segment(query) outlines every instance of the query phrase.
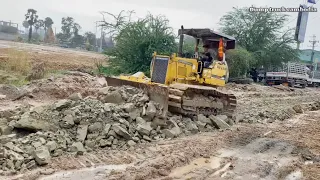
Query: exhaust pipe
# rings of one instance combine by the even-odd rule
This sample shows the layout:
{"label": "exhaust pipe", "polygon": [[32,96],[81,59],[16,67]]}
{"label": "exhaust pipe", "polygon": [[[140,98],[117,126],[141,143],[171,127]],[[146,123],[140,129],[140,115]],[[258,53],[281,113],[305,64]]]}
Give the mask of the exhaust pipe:
{"label": "exhaust pipe", "polygon": [[182,57],[183,42],[184,38],[183,32],[184,28],[185,27],[181,26],[180,38],[179,43],[178,56],[181,57]]}

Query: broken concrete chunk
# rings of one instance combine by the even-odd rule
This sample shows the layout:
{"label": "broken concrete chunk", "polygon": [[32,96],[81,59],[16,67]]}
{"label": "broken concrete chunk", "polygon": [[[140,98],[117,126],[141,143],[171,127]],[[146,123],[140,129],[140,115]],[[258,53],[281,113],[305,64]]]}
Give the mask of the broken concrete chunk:
{"label": "broken concrete chunk", "polygon": [[13,151],[20,153],[24,153],[25,152],[18,147],[16,146],[11,142],[9,142],[4,145],[4,146]]}
{"label": "broken concrete chunk", "polygon": [[0,147],[0,158],[6,158],[7,154],[7,150],[6,149],[2,147],[1,149]]}
{"label": "broken concrete chunk", "polygon": [[75,93],[69,96],[69,98],[70,100],[77,101],[82,99],[82,95],[79,93]]}
{"label": "broken concrete chunk", "polygon": [[129,117],[133,120],[140,116],[141,114],[141,109],[137,108],[133,110],[129,113]]}
{"label": "broken concrete chunk", "polygon": [[48,149],[44,146],[41,147],[35,150],[33,154],[34,154],[35,162],[36,160],[37,164],[41,166],[41,165],[45,165],[49,163],[51,159],[50,153]]}
{"label": "broken concrete chunk", "polygon": [[108,135],[109,132],[112,126],[111,124],[106,124],[103,131],[103,135]]}
{"label": "broken concrete chunk", "polygon": [[0,94],[0,100],[6,99],[6,95],[4,95]]}
{"label": "broken concrete chunk", "polygon": [[199,114],[198,117],[198,121],[199,121],[203,123],[210,124],[208,125],[213,125],[211,120],[202,114]]}
{"label": "broken concrete chunk", "polygon": [[36,148],[43,146],[42,145],[42,143],[38,141],[34,141],[36,142],[32,142],[32,146]]}
{"label": "broken concrete chunk", "polygon": [[72,115],[68,115],[64,117],[61,124],[60,125],[61,127],[66,128],[71,128],[75,125],[74,121],[74,117]]}
{"label": "broken concrete chunk", "polygon": [[137,137],[133,137],[132,140],[136,142],[139,142],[141,140]]}
{"label": "broken concrete chunk", "polygon": [[137,125],[136,129],[141,135],[145,135],[149,136],[152,129],[151,127],[151,123],[149,121],[148,123],[140,124]]}
{"label": "broken concrete chunk", "polygon": [[143,135],[143,139],[150,142],[152,141],[150,137],[145,135]]}
{"label": "broken concrete chunk", "polygon": [[43,131],[49,130],[53,130],[54,132],[57,128],[55,125],[46,121],[41,119],[37,119],[32,117],[28,111],[21,116],[20,120],[17,121],[14,126],[15,128],[19,128],[29,130],[35,131],[40,130],[45,130]]}
{"label": "broken concrete chunk", "polygon": [[136,123],[139,124],[143,124],[147,122],[142,118],[140,117],[136,117]]}
{"label": "broken concrete chunk", "polygon": [[182,132],[180,128],[179,127],[175,127],[171,129],[171,133],[172,131],[175,135],[175,137],[179,136]]}
{"label": "broken concrete chunk", "polygon": [[195,122],[198,128],[201,132],[204,132],[205,130],[206,123],[204,123],[200,121],[197,121]]}
{"label": "broken concrete chunk", "polygon": [[153,118],[154,118],[157,112],[157,110],[153,102],[151,101],[147,104],[146,115],[151,121]]}
{"label": "broken concrete chunk", "polygon": [[0,136],[0,143],[3,144],[4,144],[10,141],[17,136],[15,135],[17,134],[12,134],[8,135],[4,135]]}
{"label": "broken concrete chunk", "polygon": [[100,122],[96,122],[94,123],[88,127],[88,132],[91,133],[100,132],[103,128],[102,123]]}
{"label": "broken concrete chunk", "polygon": [[80,142],[74,142],[71,147],[71,149],[70,147],[71,152],[76,152],[81,155],[82,154],[85,152],[86,152],[86,151],[82,143]]}
{"label": "broken concrete chunk", "polygon": [[295,105],[294,107],[293,105],[293,109],[296,113],[300,114],[304,113],[303,109],[301,105]]}
{"label": "broken concrete chunk", "polygon": [[26,164],[26,168],[30,170],[36,167],[36,161],[34,160],[32,160]]}
{"label": "broken concrete chunk", "polygon": [[14,160],[16,160],[23,161],[24,159],[25,158],[21,155],[13,151],[8,151],[6,152],[8,156],[9,157]]}
{"label": "broken concrete chunk", "polygon": [[225,117],[226,116],[210,116],[210,118],[212,121],[215,127],[221,129],[227,129],[231,127],[224,121]]}
{"label": "broken concrete chunk", "polygon": [[55,103],[55,109],[58,110],[62,110],[64,108],[68,107],[70,104],[71,103],[70,100],[64,99],[62,100],[61,100]]}
{"label": "broken concrete chunk", "polygon": [[0,134],[3,135],[8,135],[12,133],[13,127],[12,126],[2,125],[4,126],[0,126]]}
{"label": "broken concrete chunk", "polygon": [[121,95],[118,91],[114,91],[110,93],[109,93],[106,95],[105,96],[102,100],[104,103],[109,103],[120,104],[124,102],[124,101]]}
{"label": "broken concrete chunk", "polygon": [[85,142],[85,146],[93,149],[95,146],[95,141],[90,140],[86,140]]}
{"label": "broken concrete chunk", "polygon": [[193,133],[195,133],[199,132],[199,130],[196,124],[190,120],[191,121],[188,121],[186,126],[187,130]]}
{"label": "broken concrete chunk", "polygon": [[99,88],[98,94],[103,95],[107,95],[109,92],[110,87],[109,89],[109,87],[105,87],[100,89]]}
{"label": "broken concrete chunk", "polygon": [[86,140],[88,129],[88,125],[79,125],[77,129],[77,140],[80,142],[84,142],[85,138]]}
{"label": "broken concrete chunk", "polygon": [[135,108],[135,105],[132,103],[126,103],[125,105],[124,103],[123,109],[128,113],[132,112]]}
{"label": "broken concrete chunk", "polygon": [[54,173],[56,171],[54,169],[50,168],[48,169],[42,170],[41,169],[40,174],[45,175],[50,175]]}
{"label": "broken concrete chunk", "polygon": [[126,139],[130,140],[131,138],[130,134],[123,128],[119,125],[113,125],[112,128],[116,134],[120,136],[125,138]]}
{"label": "broken concrete chunk", "polygon": [[166,127],[167,126],[166,121],[166,119],[161,117],[155,117],[152,122],[151,126],[154,130],[155,129],[159,126],[162,127]]}
{"label": "broken concrete chunk", "polygon": [[128,128],[130,125],[130,123],[124,119],[119,119],[119,122],[124,125]]}
{"label": "broken concrete chunk", "polygon": [[99,143],[99,146],[102,147],[111,146],[112,145],[112,141],[107,140],[105,139],[101,139]]}
{"label": "broken concrete chunk", "polygon": [[115,105],[116,104],[110,103],[105,103],[104,106],[104,111],[109,112],[111,112]]}
{"label": "broken concrete chunk", "polygon": [[135,146],[136,144],[136,142],[132,140],[130,140],[126,143],[131,147],[131,146]]}
{"label": "broken concrete chunk", "polygon": [[168,129],[166,129],[162,130],[162,131],[166,138],[174,138],[175,137],[175,133],[172,131]]}
{"label": "broken concrete chunk", "polygon": [[42,145],[43,145],[47,142],[46,141],[44,138],[40,137],[39,140]]}
{"label": "broken concrete chunk", "polygon": [[47,142],[46,146],[50,152],[52,152],[57,149],[58,146],[56,142],[54,141],[50,141],[48,142]]}

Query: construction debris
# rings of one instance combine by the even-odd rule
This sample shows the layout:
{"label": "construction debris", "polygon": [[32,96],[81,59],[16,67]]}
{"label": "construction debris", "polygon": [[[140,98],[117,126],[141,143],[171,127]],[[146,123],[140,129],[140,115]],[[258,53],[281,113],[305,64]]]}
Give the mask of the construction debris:
{"label": "construction debris", "polygon": [[[59,156],[66,152],[81,155],[89,151],[96,150],[99,148],[122,149],[127,149],[139,143],[145,143],[154,141],[158,141],[165,138],[174,138],[184,134],[192,134],[201,131],[211,131],[214,127],[214,123],[211,119],[200,114],[199,116],[192,119],[185,117],[173,115],[168,117],[168,119],[163,119],[162,115],[162,111],[157,103],[150,101],[148,97],[142,90],[127,86],[123,86],[118,88],[112,87],[106,87],[97,94],[97,97],[84,97],[79,93],[73,93],[66,99],[59,100],[52,104],[29,109],[24,112],[15,112],[9,117],[10,123],[7,118],[0,127],[3,136],[0,136],[1,146],[3,156],[8,157],[0,166],[3,171],[7,171],[12,170],[19,171],[33,168],[37,165],[42,166],[50,163],[51,158]],[[13,130],[16,132],[24,131],[31,133],[18,139],[8,137],[14,137]],[[16,163],[17,167],[11,164]]]}

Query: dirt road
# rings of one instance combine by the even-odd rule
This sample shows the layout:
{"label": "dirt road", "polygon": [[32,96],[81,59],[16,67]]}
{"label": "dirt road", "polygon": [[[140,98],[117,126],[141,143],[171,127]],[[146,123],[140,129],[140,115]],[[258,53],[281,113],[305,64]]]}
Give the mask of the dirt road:
{"label": "dirt road", "polygon": [[[131,141],[131,146],[126,146],[127,141],[116,140],[117,134],[113,135],[112,142],[106,141],[94,132],[99,130],[101,125],[95,121],[86,127],[85,147],[89,150],[82,154],[72,153],[71,147],[81,150],[81,146],[75,147],[73,140],[78,136],[81,123],[76,119],[70,121],[66,116],[74,111],[73,115],[82,119],[90,119],[91,113],[95,117],[91,120],[99,119],[102,112],[109,111],[110,107],[105,104],[101,111],[99,107],[99,101],[85,101],[86,97],[97,96],[97,92],[108,94],[101,79],[82,73],[71,73],[60,78],[36,81],[24,87],[24,91],[31,92],[32,96],[26,95],[15,101],[8,99],[0,100],[0,110],[6,111],[11,108],[28,106],[32,113],[41,112],[50,118],[63,123],[60,130],[55,134],[44,131],[33,135],[30,131],[17,132],[20,138],[6,144],[6,148],[23,154],[22,148],[33,148],[26,145],[31,141],[32,146],[38,147],[49,143],[53,149],[54,140],[60,145],[61,138],[68,138],[61,143],[65,146],[58,157],[53,152],[51,162],[44,166],[30,168],[31,157],[24,153],[25,158],[27,170],[22,172],[12,171],[10,176],[2,176],[1,179],[32,179],[51,180],[55,179],[72,180],[82,179],[87,180],[118,179],[138,180],[151,179],[171,180],[194,179],[246,179],[250,180],[261,179],[320,179],[319,170],[320,153],[319,138],[319,124],[320,114],[319,109],[320,91],[314,88],[298,89],[300,88],[290,89],[285,87],[277,88],[258,85],[238,85],[230,84],[224,89],[237,95],[238,103],[238,108],[234,118],[235,124],[228,129],[219,130],[207,125],[200,133],[187,133],[188,126],[183,121],[192,121],[184,116],[180,122],[178,116],[170,117],[170,120],[175,119],[182,132],[176,139],[154,137],[154,141],[150,139],[151,135],[138,138],[138,143]],[[79,93],[83,96],[83,100],[70,102],[69,106],[75,105],[63,111],[39,108],[40,105],[56,103],[55,101],[68,98],[75,93]],[[119,118],[122,112],[114,111],[108,119],[118,118],[121,123],[129,125],[129,131],[132,127],[129,123],[130,117],[124,115],[129,121]],[[63,100],[52,106],[55,108],[68,107],[67,101]],[[3,170],[10,170],[12,160],[3,163],[0,160]],[[14,89],[8,90],[8,87],[2,94],[14,96]],[[112,108],[130,110],[129,103],[124,107]],[[13,158],[13,168],[18,167],[17,160]],[[28,129],[33,128],[39,124],[27,124]],[[89,144],[95,143],[95,141],[99,142],[93,148],[88,148]],[[13,116],[9,118],[10,123],[14,122],[17,117]],[[43,162],[47,154],[42,154],[43,160],[35,159],[39,162]],[[128,87],[129,93],[138,94]],[[59,120],[59,111],[63,114],[63,118]],[[18,111],[28,112],[21,107]],[[73,98],[82,99],[79,94]],[[14,153],[15,158],[23,158]],[[125,88],[118,91],[124,94]],[[142,95],[137,99],[146,99]],[[79,127],[74,127],[76,123],[80,123]],[[100,144],[105,142],[105,146]],[[0,170],[0,174],[5,173]]]}
{"label": "dirt road", "polygon": [[[206,133],[145,146],[125,152],[117,152],[125,157],[108,152],[88,155],[88,159],[61,159],[55,163],[57,167],[63,168],[71,164],[85,164],[85,162],[92,162],[91,168],[86,168],[81,170],[63,171],[46,177],[40,178],[42,180],[65,179],[72,180],[81,179],[85,180],[96,179],[171,179],[175,180],[194,179],[246,179],[250,180],[261,179],[282,179],[295,180],[304,178],[307,179],[319,179],[319,155],[318,134],[320,126],[315,120],[320,118],[320,112],[310,112],[286,121],[287,122],[276,123],[266,126],[261,124],[247,125],[242,124],[236,126],[231,130],[220,132]],[[102,161],[112,161],[111,159],[119,160],[116,164],[98,166],[107,163]],[[131,160],[124,164],[118,164],[126,157]]]}

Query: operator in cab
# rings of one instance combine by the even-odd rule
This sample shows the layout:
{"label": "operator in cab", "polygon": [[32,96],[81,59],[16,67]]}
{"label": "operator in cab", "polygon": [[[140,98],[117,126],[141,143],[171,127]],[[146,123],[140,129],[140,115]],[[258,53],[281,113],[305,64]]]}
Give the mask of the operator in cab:
{"label": "operator in cab", "polygon": [[204,55],[201,59],[202,63],[203,61],[203,66],[204,68],[208,68],[212,63],[213,59],[214,56],[215,58],[215,53],[212,48],[211,50],[209,47],[209,45],[205,45],[207,44],[203,45],[204,51],[203,55]]}

